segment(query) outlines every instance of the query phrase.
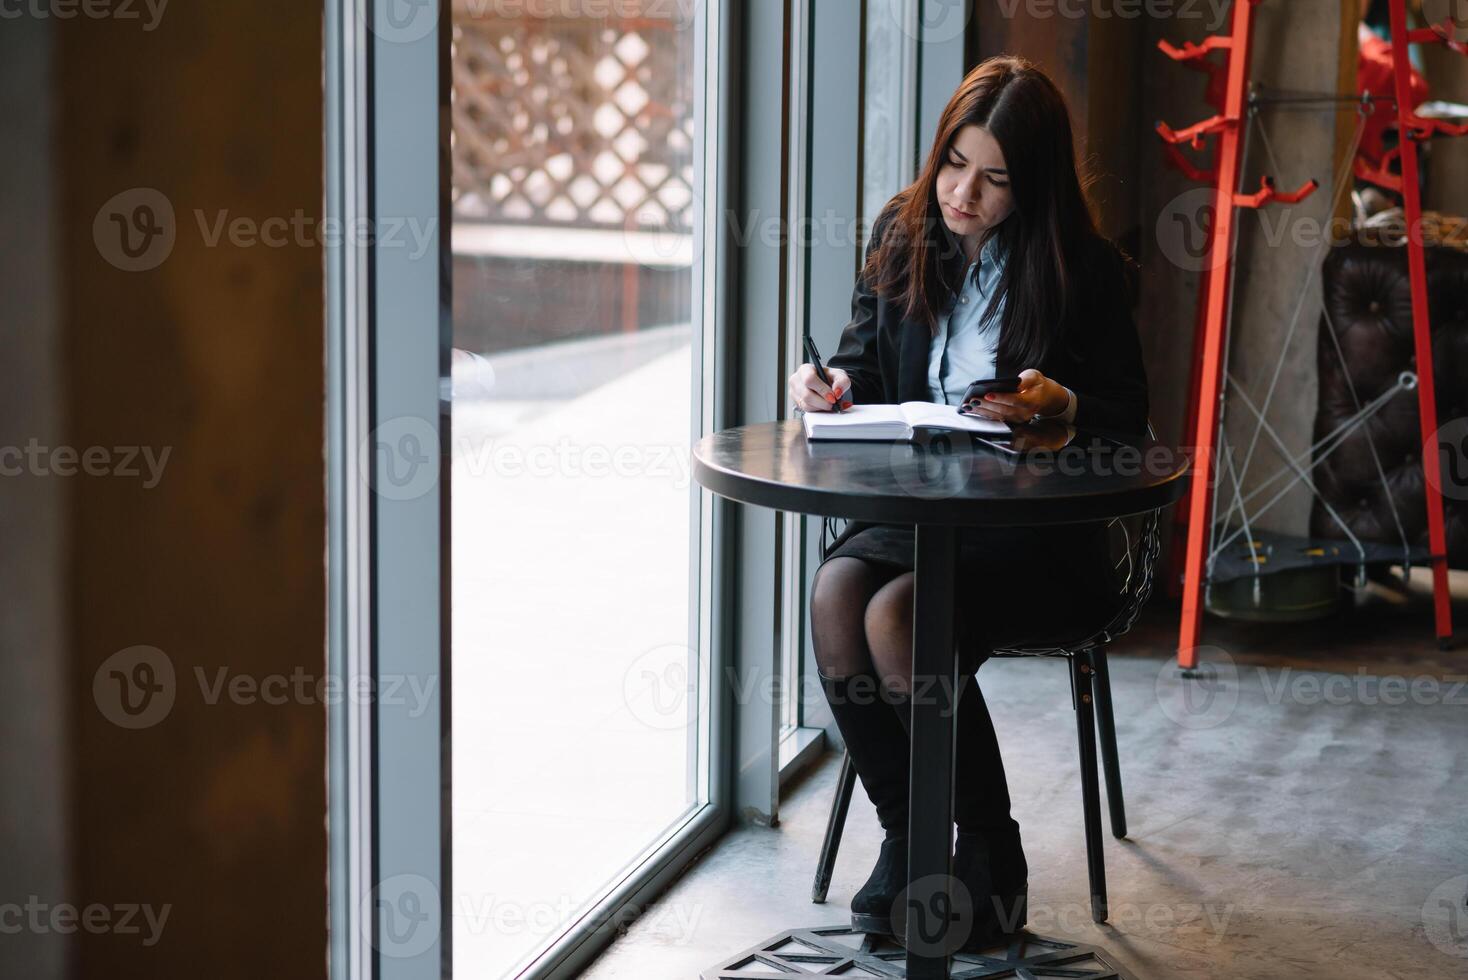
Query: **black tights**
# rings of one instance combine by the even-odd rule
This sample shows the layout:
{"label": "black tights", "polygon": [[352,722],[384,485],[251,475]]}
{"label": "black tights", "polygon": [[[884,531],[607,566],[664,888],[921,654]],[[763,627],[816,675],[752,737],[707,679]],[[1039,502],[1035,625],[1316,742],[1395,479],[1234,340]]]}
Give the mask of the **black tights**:
{"label": "black tights", "polygon": [[[907,697],[911,685],[914,573],[896,567],[840,555],[821,564],[812,587],[811,612],[815,660],[825,678],[848,678],[871,673],[892,694]],[[961,832],[999,832],[1018,828],[1009,815],[1011,803],[995,730],[975,676],[961,675],[956,719],[957,736],[955,816]],[[904,729],[909,728],[905,701],[899,700],[895,709]],[[852,757],[860,774],[861,762],[854,752]],[[901,737],[890,732],[882,737]]]}
{"label": "black tights", "polygon": [[851,557],[834,557],[821,564],[812,587],[811,615],[815,657],[820,671],[825,677],[849,677],[868,672],[875,673],[889,690],[907,694],[911,673],[912,572],[905,572],[895,567]]}

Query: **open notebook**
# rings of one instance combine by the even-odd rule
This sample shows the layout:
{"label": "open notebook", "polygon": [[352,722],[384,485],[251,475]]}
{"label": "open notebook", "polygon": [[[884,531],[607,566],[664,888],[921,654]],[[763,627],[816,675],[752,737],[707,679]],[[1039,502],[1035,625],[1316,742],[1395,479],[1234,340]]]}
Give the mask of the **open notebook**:
{"label": "open notebook", "polygon": [[808,412],[803,415],[805,433],[808,440],[891,440],[912,441],[915,429],[927,428],[969,431],[983,435],[1011,435],[1006,423],[958,414],[957,406],[921,401],[910,401],[897,404],[855,404],[842,413],[828,412]]}

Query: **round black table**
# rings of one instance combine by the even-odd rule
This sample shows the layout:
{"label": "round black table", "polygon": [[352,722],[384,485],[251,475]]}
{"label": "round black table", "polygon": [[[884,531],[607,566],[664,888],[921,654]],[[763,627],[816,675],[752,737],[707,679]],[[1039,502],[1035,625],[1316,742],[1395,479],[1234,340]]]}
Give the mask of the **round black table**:
{"label": "round black table", "polygon": [[[918,894],[917,882],[947,882],[950,872],[956,673],[953,591],[959,525],[1040,525],[1102,520],[1150,511],[1177,501],[1185,491],[1188,460],[1183,453],[1151,439],[1131,440],[1044,423],[1016,429],[1024,452],[1008,453],[959,433],[921,430],[915,442],[807,441],[799,419],[738,426],[703,437],[693,448],[694,478],[710,491],[735,501],[792,512],[915,526],[913,690],[933,691],[934,696],[914,700],[912,723],[909,858],[910,896]],[[928,934],[917,942],[921,914],[908,917],[906,975],[910,978],[948,977],[948,958]]]}

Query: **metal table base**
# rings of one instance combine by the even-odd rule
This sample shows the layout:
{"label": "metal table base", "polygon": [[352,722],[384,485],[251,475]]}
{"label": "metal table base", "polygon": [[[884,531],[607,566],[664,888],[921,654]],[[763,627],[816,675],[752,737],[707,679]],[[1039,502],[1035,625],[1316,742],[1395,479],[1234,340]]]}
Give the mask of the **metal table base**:
{"label": "metal table base", "polygon": [[[769,980],[825,976],[908,978],[905,962],[906,950],[890,937],[856,933],[846,926],[819,926],[785,931],[701,973],[701,980],[734,980],[757,977]],[[955,980],[981,980],[985,978],[1027,978],[1033,980],[1064,977],[1074,980],[1131,980],[1101,948],[1020,931],[1007,945],[976,952],[953,954],[948,973]]]}

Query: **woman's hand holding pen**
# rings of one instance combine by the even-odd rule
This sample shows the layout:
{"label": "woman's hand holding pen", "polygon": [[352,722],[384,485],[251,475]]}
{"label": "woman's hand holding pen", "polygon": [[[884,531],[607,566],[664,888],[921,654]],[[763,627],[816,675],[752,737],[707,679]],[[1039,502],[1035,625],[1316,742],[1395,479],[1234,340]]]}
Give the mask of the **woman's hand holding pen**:
{"label": "woman's hand holding pen", "polygon": [[838,368],[825,368],[831,379],[830,385],[823,381],[812,364],[804,363],[790,376],[786,385],[791,398],[796,406],[808,412],[834,411],[839,397],[842,407],[850,407],[852,403],[849,392],[851,387],[850,379],[846,372]]}
{"label": "woman's hand holding pen", "polygon": [[960,406],[968,413],[980,417],[1021,424],[1029,422],[1037,416],[1049,416],[1058,415],[1065,411],[1069,402],[1069,396],[1063,386],[1034,369],[1027,369],[1019,373],[1019,391],[1011,393],[992,392],[979,399]]}

